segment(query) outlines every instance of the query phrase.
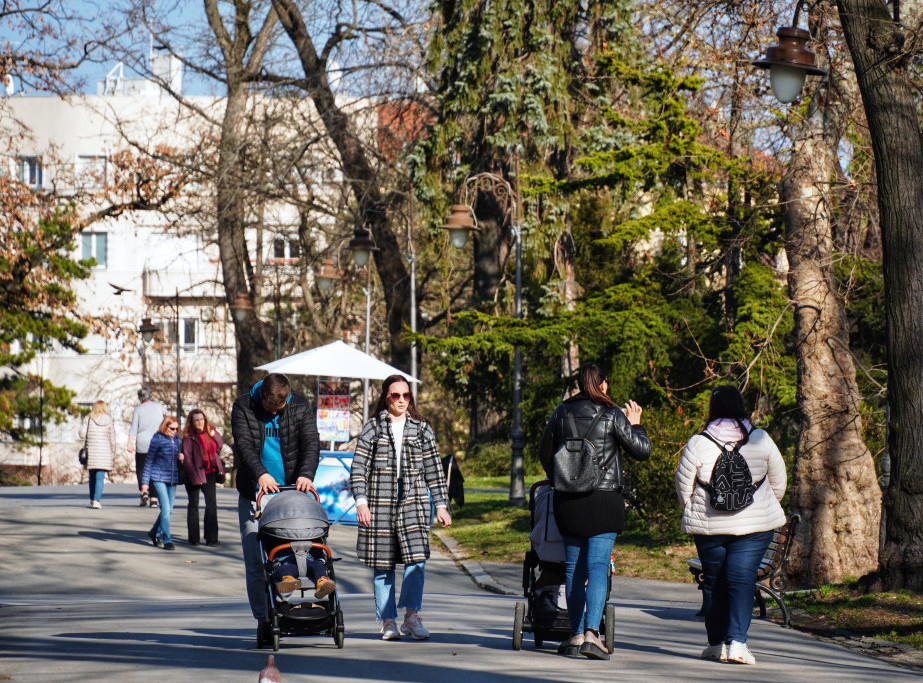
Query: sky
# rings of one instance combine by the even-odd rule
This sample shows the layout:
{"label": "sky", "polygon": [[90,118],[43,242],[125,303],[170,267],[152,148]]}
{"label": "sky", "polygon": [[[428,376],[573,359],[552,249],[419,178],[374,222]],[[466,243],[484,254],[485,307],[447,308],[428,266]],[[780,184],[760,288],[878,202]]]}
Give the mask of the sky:
{"label": "sky", "polygon": [[[123,12],[129,4],[128,0],[52,0],[59,10],[62,6],[71,20],[49,25],[49,35],[42,38],[25,40],[23,27],[0,20],[0,47],[9,44],[17,51],[33,55],[37,52],[65,55],[69,40],[81,50],[86,43],[92,45],[104,35],[107,29],[114,29],[131,38],[129,42],[132,51],[146,59],[151,47],[150,35],[145,32],[138,22],[130,26]],[[97,48],[68,78],[70,82],[79,84],[78,90],[87,93],[96,93],[98,81],[103,79],[119,63],[117,57]],[[204,13],[202,0],[155,0],[159,9],[166,10],[169,20],[179,26],[205,25]],[[200,94],[207,90],[202,80],[187,72],[183,82],[188,94]],[[17,79],[14,86],[17,92],[35,93],[29,82]],[[137,74],[126,65],[124,71],[125,78],[137,78]]]}

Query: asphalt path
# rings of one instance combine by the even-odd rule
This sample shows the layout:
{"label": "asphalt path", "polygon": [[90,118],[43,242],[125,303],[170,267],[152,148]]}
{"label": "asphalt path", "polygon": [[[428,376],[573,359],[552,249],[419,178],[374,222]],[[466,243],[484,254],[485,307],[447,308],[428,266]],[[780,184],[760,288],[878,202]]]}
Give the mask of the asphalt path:
{"label": "asphalt path", "polygon": [[[85,486],[0,488],[0,681],[253,681],[270,651],[255,649],[255,626],[246,601],[236,517],[236,492],[219,490],[220,547],[190,546],[185,541],[185,493],[179,493],[173,519],[174,553],[152,547],[146,536],[157,510],[138,507],[137,491],[131,485],[106,485],[102,510],[89,510]],[[662,680],[843,681],[919,680],[919,675],[756,619],[749,640],[759,664],[750,667],[701,661],[705,628],[695,614],[699,595],[690,585],[643,581],[617,581],[611,598],[616,608],[615,649],[611,662],[561,657],[551,641],[538,651],[527,633],[521,652],[510,648],[515,597],[482,590],[450,556],[436,552],[427,565],[426,593],[422,615],[433,635],[430,641],[381,642],[374,614],[370,571],[356,561],[354,528],[333,526],[329,543],[342,559],[335,567],[347,631],[345,647],[338,650],[329,636],[284,637],[276,659],[284,681],[415,681],[464,682]],[[519,558],[511,558],[513,567],[493,573],[515,589]]]}

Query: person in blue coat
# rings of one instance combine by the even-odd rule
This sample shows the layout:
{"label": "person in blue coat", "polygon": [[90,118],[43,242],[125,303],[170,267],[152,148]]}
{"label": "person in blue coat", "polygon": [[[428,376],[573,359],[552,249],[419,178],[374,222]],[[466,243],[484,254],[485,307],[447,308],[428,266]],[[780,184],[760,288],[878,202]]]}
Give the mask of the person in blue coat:
{"label": "person in blue coat", "polygon": [[170,531],[170,519],[174,505],[177,485],[179,481],[179,471],[183,458],[179,433],[180,424],[174,416],[168,416],[163,419],[158,430],[152,437],[142,475],[142,495],[147,494],[150,488],[154,489],[160,502],[160,512],[148,535],[153,545],[168,550],[175,550]]}

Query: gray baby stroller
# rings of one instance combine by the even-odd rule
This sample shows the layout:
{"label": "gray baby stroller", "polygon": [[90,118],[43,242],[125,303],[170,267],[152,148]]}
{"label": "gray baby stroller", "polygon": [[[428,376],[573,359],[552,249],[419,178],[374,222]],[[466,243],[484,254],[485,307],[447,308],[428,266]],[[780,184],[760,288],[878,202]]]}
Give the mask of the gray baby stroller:
{"label": "gray baby stroller", "polygon": [[[271,496],[261,508],[261,495],[257,499],[258,537],[260,541],[268,601],[268,619],[271,630],[271,643],[274,651],[278,652],[281,636],[330,635],[338,648],[344,647],[345,633],[343,616],[336,589],[321,599],[314,596],[315,579],[308,575],[307,566],[322,559],[327,577],[335,582],[332,551],[326,544],[329,525],[328,517],[315,492],[304,493],[291,486],[282,486],[279,494]],[[297,589],[281,594],[272,575],[281,562],[297,568]],[[259,642],[260,647],[269,643]]]}
{"label": "gray baby stroller", "polygon": [[[523,564],[523,592],[526,602],[516,602],[515,607],[512,646],[514,650],[521,650],[524,632],[533,634],[536,649],[543,647],[544,641],[565,641],[571,636],[565,593],[565,561],[563,540],[555,522],[552,509],[554,492],[548,479],[533,483],[529,493],[530,529],[530,550],[526,552]],[[600,629],[606,649],[611,652],[613,647],[614,606],[606,603]],[[611,593],[611,570],[607,580],[606,600]]]}

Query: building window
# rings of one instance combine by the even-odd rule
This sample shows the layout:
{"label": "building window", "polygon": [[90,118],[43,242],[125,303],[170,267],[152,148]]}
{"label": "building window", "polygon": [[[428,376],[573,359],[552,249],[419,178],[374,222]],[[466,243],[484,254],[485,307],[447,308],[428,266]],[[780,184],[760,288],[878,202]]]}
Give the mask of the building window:
{"label": "building window", "polygon": [[[180,335],[179,339],[180,347],[185,354],[193,354],[197,353],[197,334],[198,320],[195,318],[181,318],[179,322]],[[162,320],[154,323],[160,330],[154,337],[162,343],[171,345],[176,338],[176,320],[172,319],[167,321]]]}
{"label": "building window", "polygon": [[296,264],[300,261],[301,255],[300,241],[296,238],[288,238],[279,236],[273,240],[273,249],[271,263],[280,264]]}
{"label": "building window", "polygon": [[107,233],[103,232],[83,232],[81,236],[82,251],[81,256],[81,260],[88,260],[92,258],[96,259],[96,266],[104,269],[107,265]]}
{"label": "building window", "polygon": [[81,189],[88,190],[99,189],[105,186],[106,181],[107,159],[106,155],[78,155],[75,165],[75,176],[76,186]]}
{"label": "building window", "polygon": [[20,157],[18,160],[18,177],[19,181],[33,188],[41,188],[43,184],[42,173],[42,163],[40,157]]}

